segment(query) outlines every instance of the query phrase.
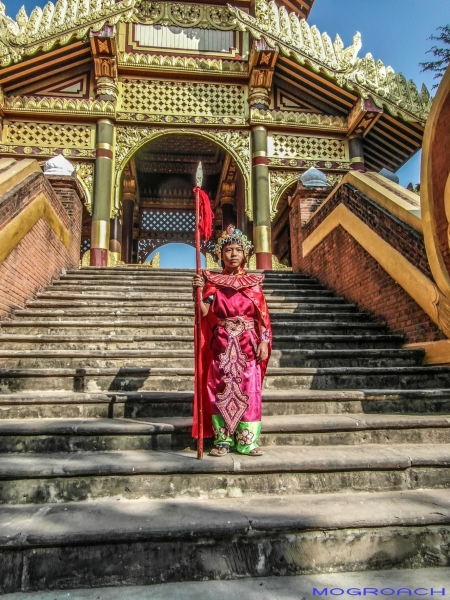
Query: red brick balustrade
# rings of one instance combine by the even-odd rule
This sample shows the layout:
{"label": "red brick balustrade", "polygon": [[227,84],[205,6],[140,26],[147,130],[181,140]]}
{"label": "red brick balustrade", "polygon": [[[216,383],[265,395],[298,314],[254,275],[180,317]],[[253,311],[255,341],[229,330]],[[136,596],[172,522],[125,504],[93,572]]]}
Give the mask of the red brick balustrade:
{"label": "red brick balustrade", "polygon": [[292,199],[290,218],[293,270],[314,276],[338,295],[355,304],[361,309],[371,313],[376,319],[385,321],[394,332],[403,333],[409,343],[440,340],[447,338],[422,309],[409,295],[351,235],[341,225],[335,228],[304,257],[302,244],[341,203],[382,239],[386,241],[432,281],[422,234],[374,202],[351,185],[347,184],[337,188],[335,195],[313,214],[312,207],[317,208],[324,199],[325,194],[316,189],[316,199],[313,191],[301,194],[296,193]]}
{"label": "red brick balustrade", "polygon": [[14,309],[23,308],[27,301],[46,286],[66,269],[78,267],[80,252],[82,201],[84,194],[75,176],[46,176],[41,172],[34,172],[0,197],[0,231],[15,220],[23,217],[20,227],[27,227],[27,219],[24,212],[37,200],[48,203],[53,210],[58,220],[69,234],[66,246],[45,218],[40,217],[37,221],[0,264],[0,319],[9,318]]}

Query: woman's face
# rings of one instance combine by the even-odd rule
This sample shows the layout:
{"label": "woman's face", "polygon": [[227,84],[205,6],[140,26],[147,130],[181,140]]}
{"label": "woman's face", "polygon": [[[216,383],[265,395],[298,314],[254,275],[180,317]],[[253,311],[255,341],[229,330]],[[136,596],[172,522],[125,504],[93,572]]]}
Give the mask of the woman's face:
{"label": "woman's face", "polygon": [[233,243],[225,246],[222,250],[222,260],[226,269],[229,271],[237,270],[243,262],[244,258],[244,253],[242,248],[240,244]]}

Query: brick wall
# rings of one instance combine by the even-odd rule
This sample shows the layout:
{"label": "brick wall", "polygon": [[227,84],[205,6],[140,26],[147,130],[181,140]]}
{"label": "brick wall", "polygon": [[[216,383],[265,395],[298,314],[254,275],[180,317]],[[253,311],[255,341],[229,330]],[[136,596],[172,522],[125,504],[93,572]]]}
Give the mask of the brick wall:
{"label": "brick wall", "polygon": [[[39,194],[43,193],[62,222],[72,235],[71,245],[69,251],[62,243],[44,219],[38,221],[0,265],[0,319],[9,318],[14,309],[23,308],[28,300],[44,288],[65,269],[78,267],[79,257],[82,205],[80,199],[81,190],[73,177],[54,177],[51,182],[43,173],[34,173],[1,198],[0,207],[0,229],[21,213]],[[61,180],[65,180],[61,190],[61,199],[55,190],[59,188]]]}
{"label": "brick wall", "polygon": [[404,334],[408,342],[419,342],[446,339],[444,335],[421,308],[350,235],[341,226],[335,229],[304,258],[302,251],[302,240],[308,237],[318,226],[339,204],[343,204],[382,238],[387,241],[423,273],[432,280],[422,235],[378,205],[349,185],[340,187],[334,196],[302,226],[302,203],[298,198],[292,203],[291,218],[291,234],[293,265],[294,271],[307,273],[315,277],[337,294],[358,305],[360,309],[370,312],[377,319],[386,322],[392,331]]}

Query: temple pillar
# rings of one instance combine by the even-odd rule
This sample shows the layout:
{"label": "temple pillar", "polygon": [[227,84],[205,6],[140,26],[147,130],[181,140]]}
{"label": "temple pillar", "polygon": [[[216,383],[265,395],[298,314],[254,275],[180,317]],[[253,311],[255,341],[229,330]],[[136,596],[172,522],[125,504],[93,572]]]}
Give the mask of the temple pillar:
{"label": "temple pillar", "polygon": [[364,158],[363,139],[362,135],[356,135],[349,139],[349,154],[351,165],[351,169],[354,170],[364,172],[365,170]]}
{"label": "temple pillar", "polygon": [[125,170],[122,185],[122,259],[125,263],[130,264],[133,262],[133,238],[135,213],[137,202],[137,196],[138,192],[136,179],[131,169],[128,166]]}
{"label": "temple pillar", "polygon": [[134,213],[134,208],[135,200],[131,197],[124,197],[122,201],[123,224],[122,225],[122,260],[128,264],[132,263],[133,249],[133,235]]}
{"label": "temple pillar", "polygon": [[252,145],[252,174],[253,208],[254,221],[253,228],[253,241],[255,249],[257,269],[271,270],[272,266],[271,237],[270,204],[269,176],[267,152],[267,129],[263,126],[257,126],[252,129],[251,135]]}
{"label": "temple pillar", "polygon": [[225,201],[222,198],[222,230],[224,230],[230,225],[236,225],[234,211],[233,202],[232,198]]}
{"label": "temple pillar", "polygon": [[[256,126],[251,129],[252,163],[253,243],[255,249],[257,269],[272,270],[272,263],[269,174],[268,165],[267,131],[264,126]],[[264,39],[254,41],[249,62],[250,76],[248,101],[250,106],[250,112],[270,109],[270,94],[274,70],[278,55],[278,48],[272,48],[268,46]]]}
{"label": "temple pillar", "polygon": [[106,267],[108,262],[108,254],[110,235],[110,223],[113,189],[113,167],[114,125],[108,119],[102,119],[97,122],[96,133],[96,155],[94,175],[94,192],[92,214],[90,259],[91,266]]}
{"label": "temple pillar", "polygon": [[110,238],[109,249],[112,254],[114,254],[116,260],[118,261],[122,260],[122,217],[120,213],[110,220]]}

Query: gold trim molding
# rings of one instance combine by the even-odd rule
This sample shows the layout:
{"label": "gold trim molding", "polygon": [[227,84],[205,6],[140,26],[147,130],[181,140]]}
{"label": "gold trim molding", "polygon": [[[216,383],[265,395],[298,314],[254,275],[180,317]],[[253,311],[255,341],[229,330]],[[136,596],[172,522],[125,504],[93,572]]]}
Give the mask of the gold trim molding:
{"label": "gold trim molding", "polygon": [[[17,162],[15,159],[4,158],[0,160],[0,184],[0,196],[1,196],[23,181],[27,177],[33,173],[38,172],[42,172],[36,160],[32,159],[25,159]],[[2,203],[2,199],[0,197],[0,204]]]}
{"label": "gold trim molding", "polygon": [[68,251],[70,249],[72,236],[42,192],[12,220],[0,231],[0,263],[6,260],[9,255],[20,242],[42,217]]}
{"label": "gold trim molding", "polygon": [[415,213],[420,210],[420,203],[416,194],[412,192],[376,173],[369,172],[363,173],[355,171],[350,171],[343,178],[321,206],[328,202],[331,198],[342,185],[347,184],[351,185],[355,187],[382,207],[417,231],[423,233],[423,222]]}
{"label": "gold trim molding", "polygon": [[214,29],[225,31],[238,29],[233,15],[227,6],[216,6],[197,4],[187,4],[168,2],[155,2],[151,0],[138,0],[135,4],[135,20],[141,23],[151,25],[171,26],[187,28]]}
{"label": "gold trim molding", "polygon": [[405,344],[402,348],[411,349],[421,348],[425,350],[424,365],[446,365],[450,366],[450,340],[439,340],[441,341],[418,343]]}
{"label": "gold trim molding", "polygon": [[120,52],[118,58],[118,65],[125,67],[130,67],[147,70],[150,69],[161,69],[165,72],[169,71],[182,71],[211,73],[219,73],[223,75],[230,75],[235,76],[237,75],[248,76],[248,63],[244,62],[218,59],[198,58],[179,56],[156,55],[148,53],[134,53]]}
{"label": "gold trim molding", "polygon": [[18,113],[68,114],[79,115],[93,115],[97,117],[106,114],[114,117],[115,113],[115,107],[113,102],[81,99],[66,99],[45,97],[41,98],[35,97],[15,97],[13,96],[4,98],[4,108],[5,112]]}
{"label": "gold trim molding", "polygon": [[335,229],[340,226],[356,240],[406,292],[422,309],[430,318],[446,335],[450,337],[450,303],[433,282],[414,266],[400,253],[342,204],[339,204],[320,224],[303,243],[303,255],[306,256]]}
{"label": "gold trim molding", "polygon": [[292,112],[276,110],[263,110],[252,108],[250,112],[250,120],[251,124],[256,123],[263,123],[267,125],[274,125],[291,126],[296,128],[315,129],[334,131],[341,133],[347,131],[348,125],[347,120],[340,117],[312,113]]}
{"label": "gold trim molding", "polygon": [[266,253],[271,253],[271,231],[270,227],[264,225],[262,226],[257,226],[253,228],[253,235],[255,250],[256,254],[261,252]]}

